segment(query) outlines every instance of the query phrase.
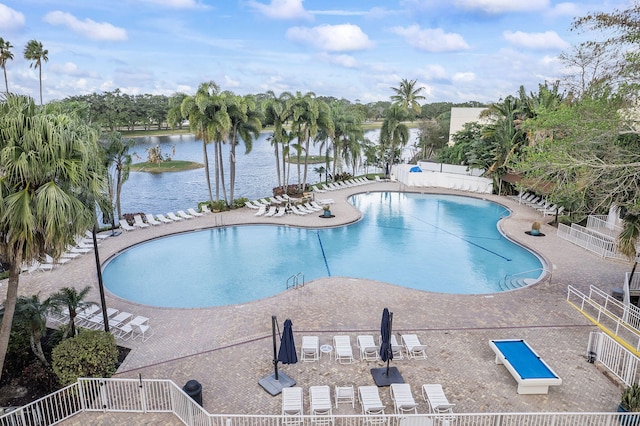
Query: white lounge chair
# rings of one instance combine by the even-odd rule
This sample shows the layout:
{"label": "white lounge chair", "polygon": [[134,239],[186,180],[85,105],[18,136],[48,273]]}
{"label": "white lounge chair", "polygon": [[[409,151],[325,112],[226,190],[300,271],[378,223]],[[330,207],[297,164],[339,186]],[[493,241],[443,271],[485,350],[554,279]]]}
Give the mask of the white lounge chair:
{"label": "white lounge chair", "polygon": [[280,203],[279,204],[283,203],[287,203],[289,201],[283,197],[279,195],[277,195],[272,198],[276,200]]}
{"label": "white lounge chair", "polygon": [[314,212],[318,211],[323,210],[322,206],[314,206],[309,202],[308,202],[304,204],[304,206],[306,209],[311,211]]}
{"label": "white lounge chair", "polygon": [[290,209],[293,213],[297,215],[302,216],[307,214],[308,213],[301,210],[297,208],[299,207],[292,205],[291,204]]}
{"label": "white lounge chair", "polygon": [[[393,354],[394,360],[400,360],[404,359],[403,347],[402,346],[398,344],[395,334],[391,334],[390,339],[391,345],[391,349]],[[380,345],[382,342],[382,336],[379,337]]]}
{"label": "white lounge chair", "polygon": [[[331,392],[329,386],[323,385],[325,386],[310,386],[309,390],[310,402],[310,414],[313,416],[311,420],[314,424],[333,424],[332,411]],[[314,417],[319,416],[321,417]]]}
{"label": "white lounge chair", "polygon": [[394,409],[397,414],[410,413],[417,414],[417,404],[411,392],[410,384],[406,383],[392,383],[390,386],[390,395],[394,405]]}
{"label": "white lounge chair", "polygon": [[248,201],[246,203],[245,201],[245,206],[251,209],[257,210],[261,207],[259,205],[252,203],[254,202]]}
{"label": "white lounge chair", "polygon": [[264,217],[271,217],[275,215],[276,211],[276,207],[272,207],[274,206],[271,207],[270,206],[264,215]]}
{"label": "white lounge chair", "polygon": [[413,359],[427,359],[426,350],[426,346],[422,345],[419,340],[416,334],[407,334],[401,336],[408,358]]}
{"label": "white lounge chair", "polygon": [[84,253],[75,252],[71,252],[70,253],[69,248],[67,248],[67,251],[63,252],[60,257],[65,259],[69,259],[71,260],[76,258],[82,255]]}
{"label": "white lounge chair", "polygon": [[378,348],[374,340],[373,336],[369,335],[358,335],[357,339],[360,355],[360,360],[372,360],[374,361],[379,359]]}
{"label": "white lounge chair", "polygon": [[422,387],[422,394],[424,399],[428,404],[429,408],[429,412],[438,413],[453,413],[453,408],[456,404],[451,404],[448,400],[440,384],[424,384]]}
{"label": "white lounge chair", "polygon": [[385,407],[382,403],[377,386],[359,386],[358,389],[358,396],[362,409],[362,414],[367,415],[384,414]]}
{"label": "white lounge chair", "polygon": [[177,216],[182,218],[185,219],[192,219],[195,217],[189,214],[188,214],[182,210],[178,210],[177,212]]}
{"label": "white lounge chair", "polygon": [[195,210],[194,208],[188,208],[187,211],[187,213],[195,217],[199,217],[204,216],[204,214],[196,211]]}
{"label": "white lounge chair", "polygon": [[545,216],[549,215],[553,216],[557,214],[558,216],[562,214],[564,210],[564,206],[561,206],[554,209],[547,209],[543,211],[542,210],[543,216],[543,217],[547,217]]}
{"label": "white lounge chair", "polygon": [[51,257],[50,255],[46,254],[45,255],[45,260],[47,264],[60,265],[65,264],[71,261],[72,259],[70,258],[60,257],[56,260]]}
{"label": "white lounge chair", "polygon": [[68,246],[66,251],[72,254],[85,254],[93,250],[94,249],[85,248],[74,246]]}
{"label": "white lounge chair", "polygon": [[35,261],[34,261],[32,265],[37,267],[35,268],[40,271],[52,271],[56,265],[52,263],[43,263]]}
{"label": "white lounge chair", "polygon": [[134,339],[140,337],[143,342],[149,339],[153,335],[153,331],[150,326],[146,323],[136,323],[132,320],[129,324],[132,328],[133,331],[132,336]]}
{"label": "white lounge chair", "polygon": [[301,357],[301,361],[306,362],[312,362],[316,361],[320,358],[319,345],[319,340],[317,336],[302,336]]}
{"label": "white lounge chair", "polygon": [[[111,234],[104,234],[96,233],[96,238],[98,241],[103,240],[111,236],[109,235]],[[88,230],[86,230],[85,233],[85,237],[92,240],[93,239],[93,235],[92,231]]]}
{"label": "white lounge chair", "polygon": [[203,213],[206,214],[213,213],[207,204],[202,204],[200,207]]}
{"label": "white lounge chair", "polygon": [[276,214],[275,213],[274,217],[280,217],[284,216],[286,212],[286,208],[284,207],[278,207]]}
{"label": "white lounge chair", "polygon": [[162,222],[155,219],[152,214],[145,214],[146,220],[147,218],[147,223],[152,225],[153,226],[161,225],[162,223]]}
{"label": "white lounge chair", "polygon": [[128,231],[132,231],[136,229],[138,229],[137,228],[128,224],[127,220],[123,219],[123,220],[119,222],[121,229],[128,232]]}
{"label": "white lounge chair", "polygon": [[170,223],[174,222],[173,220],[169,219],[162,214],[158,214],[156,215],[158,220],[163,223]]}
{"label": "white lounge chair", "polygon": [[263,216],[266,212],[266,207],[265,205],[261,205],[257,212],[253,215],[256,216]]}
{"label": "white lounge chair", "polygon": [[349,364],[354,362],[354,358],[350,341],[350,337],[347,335],[338,335],[333,337],[335,360],[342,364]]}
{"label": "white lounge chair", "polygon": [[303,419],[302,417],[304,408],[303,399],[303,392],[301,387],[284,387],[281,392],[282,398],[282,408],[283,424],[287,425],[294,424],[303,424]]}
{"label": "white lounge chair", "polygon": [[148,228],[150,225],[144,222],[141,216],[139,215],[135,215],[134,218],[134,226],[141,228]]}
{"label": "white lounge chair", "polygon": [[168,212],[167,215],[168,218],[174,221],[180,221],[185,220],[182,218],[177,216],[172,212]]}
{"label": "white lounge chair", "polygon": [[314,185],[311,188],[313,192],[322,193],[326,192],[326,190],[322,189],[321,190],[318,186]]}

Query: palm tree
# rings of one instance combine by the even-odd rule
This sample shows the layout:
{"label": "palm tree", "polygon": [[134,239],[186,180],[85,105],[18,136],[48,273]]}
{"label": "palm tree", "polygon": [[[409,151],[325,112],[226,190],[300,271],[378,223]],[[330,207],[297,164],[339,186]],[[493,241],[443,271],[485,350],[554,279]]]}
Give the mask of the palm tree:
{"label": "palm tree", "polygon": [[41,343],[42,338],[46,333],[46,322],[47,314],[51,309],[51,303],[50,298],[40,302],[39,295],[33,295],[30,297],[22,296],[17,299],[15,315],[16,315],[16,325],[22,326],[29,330],[30,342],[31,349],[38,359],[46,366],[50,365],[44,354]]}
{"label": "palm tree", "polygon": [[10,49],[14,47],[9,41],[5,41],[4,39],[0,37],[0,67],[2,67],[4,74],[5,85],[6,89],[6,93],[9,93],[7,75],[6,70],[6,66],[7,60],[13,60],[14,56]]}
{"label": "palm tree", "polygon": [[394,104],[400,106],[408,111],[412,111],[416,115],[420,114],[421,110],[421,107],[418,101],[426,99],[426,97],[419,94],[423,89],[422,87],[416,88],[417,80],[412,80],[402,79],[398,88],[392,87],[390,88],[396,93],[390,97]]}
{"label": "palm tree", "polygon": [[75,236],[84,234],[95,222],[94,205],[86,199],[99,199],[104,192],[106,187],[96,129],[84,123],[72,112],[60,112],[59,105],[53,104],[43,107],[36,106],[31,97],[9,94],[0,103],[0,169],[4,172],[0,184],[0,251],[8,265],[9,274],[6,294],[5,311],[0,328],[0,372],[6,356],[11,328],[17,300],[21,265],[43,257],[47,252],[57,259]]}
{"label": "palm tree", "polygon": [[[216,199],[219,199],[220,165],[219,151],[216,146],[225,138],[231,123],[223,100],[219,95],[219,86],[213,81],[209,81],[201,84],[198,89],[195,96],[189,96],[184,99],[181,106],[182,116],[189,119],[190,129],[195,132],[196,137],[201,139],[203,143],[203,155],[207,185],[211,204],[213,204],[213,196],[210,177],[209,163],[207,149],[207,144],[214,142],[216,181]],[[225,137],[221,138],[223,134]]]}
{"label": "palm tree", "polygon": [[382,125],[380,133],[380,145],[384,153],[385,161],[389,164],[393,164],[397,158],[399,150],[407,144],[409,140],[409,131],[408,126],[402,122],[406,118],[407,110],[394,103],[388,110]]}
{"label": "palm tree", "polygon": [[36,40],[30,40],[27,44],[24,50],[24,58],[28,60],[33,61],[30,65],[30,68],[34,67],[38,69],[39,73],[40,97],[40,104],[43,105],[42,86],[42,61],[48,62],[48,50],[44,49],[42,43]]}
{"label": "palm tree", "polygon": [[50,297],[50,303],[56,310],[60,310],[60,307],[63,306],[68,309],[69,317],[69,328],[63,333],[63,339],[67,337],[70,331],[71,337],[76,335],[75,319],[78,312],[92,305],[95,305],[95,302],[89,302],[85,300],[91,290],[91,286],[87,286],[78,292],[74,287],[64,287]]}
{"label": "palm tree", "polygon": [[132,139],[124,140],[119,132],[110,132],[107,136],[106,140],[102,141],[101,146],[104,152],[105,167],[107,172],[109,197],[110,203],[115,199],[116,211],[118,219],[122,219],[121,206],[121,192],[124,182],[126,182],[129,176],[132,158],[128,151],[134,144]]}
{"label": "palm tree", "polygon": [[328,133],[332,133],[333,122],[331,122],[330,111],[326,103],[323,101],[316,99],[315,94],[311,92],[306,93],[304,96],[298,91],[292,105],[292,129],[298,138],[298,142],[301,146],[297,153],[304,152],[304,163],[302,180],[299,179],[300,186],[299,189],[303,191],[306,186],[308,167],[308,160],[310,143],[310,139],[315,136],[319,128],[326,129]]}
{"label": "palm tree", "polygon": [[[265,114],[264,125],[273,125],[274,129],[270,141],[274,147],[274,151],[278,181],[278,185],[284,189],[288,183],[286,177],[286,163],[285,146],[291,139],[283,125],[291,118],[291,102],[293,98],[292,94],[288,92],[283,92],[277,98],[272,90],[266,93],[267,99],[262,106]],[[280,166],[279,151],[279,145],[282,145],[283,154],[282,155],[282,170]]]}
{"label": "palm tree", "polygon": [[230,197],[232,203],[234,198],[236,151],[236,146],[239,143],[238,138],[243,140],[245,147],[245,155],[251,152],[253,140],[258,138],[262,127],[259,113],[256,109],[255,99],[251,96],[238,96],[226,91],[227,111],[231,120],[230,143],[231,144],[229,157]]}

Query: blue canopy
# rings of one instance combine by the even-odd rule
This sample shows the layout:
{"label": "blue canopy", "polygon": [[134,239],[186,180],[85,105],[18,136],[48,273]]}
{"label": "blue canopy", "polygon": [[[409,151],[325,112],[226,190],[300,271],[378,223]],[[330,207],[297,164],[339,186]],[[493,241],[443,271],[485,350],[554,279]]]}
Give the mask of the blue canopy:
{"label": "blue canopy", "polygon": [[292,321],[289,319],[287,319],[284,324],[284,328],[282,333],[280,346],[277,359],[284,364],[294,364],[298,361],[292,328]]}
{"label": "blue canopy", "polygon": [[415,166],[410,169],[410,172],[422,172],[421,168],[419,166]]}

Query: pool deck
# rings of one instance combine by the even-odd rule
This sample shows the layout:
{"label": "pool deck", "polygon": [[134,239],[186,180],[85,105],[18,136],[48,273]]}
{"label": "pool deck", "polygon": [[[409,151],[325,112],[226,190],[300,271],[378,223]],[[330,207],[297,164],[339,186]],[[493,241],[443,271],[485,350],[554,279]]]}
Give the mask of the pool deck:
{"label": "pool deck", "polygon": [[[155,334],[145,342],[138,340],[121,343],[133,349],[114,377],[171,379],[180,387],[192,378],[202,383],[204,408],[211,413],[242,414],[280,414],[281,398],[269,396],[258,384],[258,380],[272,373],[271,315],[277,315],[281,328],[285,318],[291,318],[298,346],[303,335],[318,335],[322,344],[330,344],[335,334],[350,334],[354,355],[358,359],[356,335],[363,334],[378,336],[382,309],[387,306],[393,314],[393,333],[416,333],[427,348],[428,360],[392,360],[412,389],[421,414],[429,411],[420,393],[422,383],[441,383],[456,412],[615,412],[621,391],[619,386],[596,366],[586,361],[588,333],[599,330],[566,302],[567,285],[571,285],[586,292],[592,284],[607,292],[622,285],[629,263],[605,260],[557,237],[554,228],[546,224],[554,220],[502,196],[466,193],[443,189],[411,188],[396,182],[381,182],[320,194],[316,198],[333,198],[332,219],[321,219],[316,215],[275,218],[254,217],[254,211],[246,208],[138,230],[107,239],[98,246],[102,262],[132,244],[173,233],[218,226],[254,223],[315,227],[336,226],[359,220],[360,214],[347,200],[348,196],[359,192],[392,191],[469,195],[499,202],[512,210],[512,215],[500,223],[501,228],[508,237],[529,247],[546,261],[550,274],[540,282],[524,289],[488,295],[456,295],[425,292],[374,281],[345,277],[332,277],[308,282],[301,288],[288,290],[269,298],[241,305],[193,309],[157,308],[132,303],[107,293],[106,302],[109,307],[148,317]],[[495,365],[490,339],[525,339],[563,380],[562,386],[551,387],[548,395],[517,395],[517,383],[503,366]],[[382,362],[362,361],[342,366],[324,354],[318,362],[279,366],[279,370],[293,378],[304,388],[305,410],[308,405],[308,387],[312,385],[373,385],[369,369],[383,366]],[[44,297],[64,286],[93,286],[92,300],[99,301],[94,256],[90,253],[50,271],[21,275],[20,294],[30,295],[39,292]],[[537,238],[524,234],[535,220],[542,221],[545,237]],[[394,411],[387,387],[381,388],[380,393],[389,413]],[[358,403],[354,409],[342,403],[335,414],[360,414]],[[151,416],[139,416],[129,424],[153,424]],[[91,424],[109,424],[109,415],[96,415]],[[81,414],[63,424],[81,424],[89,419]],[[261,273],[255,270],[255,285],[260,285]],[[436,270],[424,280],[438,280]]]}

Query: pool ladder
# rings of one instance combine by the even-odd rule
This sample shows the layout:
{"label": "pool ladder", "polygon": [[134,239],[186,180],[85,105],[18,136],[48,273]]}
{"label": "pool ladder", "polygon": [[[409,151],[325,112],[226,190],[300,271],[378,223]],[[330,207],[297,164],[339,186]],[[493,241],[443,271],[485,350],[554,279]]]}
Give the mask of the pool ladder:
{"label": "pool ladder", "polygon": [[287,278],[286,285],[286,289],[292,288],[296,288],[304,286],[304,276],[303,272],[298,272],[297,274],[291,275],[291,276]]}

